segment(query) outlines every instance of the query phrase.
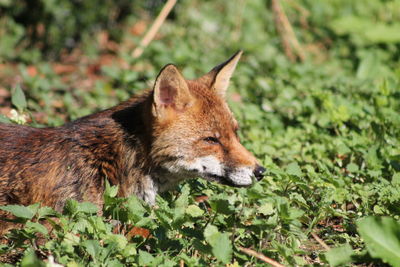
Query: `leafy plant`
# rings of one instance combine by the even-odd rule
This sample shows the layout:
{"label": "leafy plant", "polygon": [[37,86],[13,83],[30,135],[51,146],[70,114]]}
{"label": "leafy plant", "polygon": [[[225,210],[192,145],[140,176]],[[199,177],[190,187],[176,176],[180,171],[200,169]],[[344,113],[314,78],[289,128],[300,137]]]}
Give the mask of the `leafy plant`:
{"label": "leafy plant", "polygon": [[[36,75],[31,75],[31,66],[21,63],[11,74],[20,77],[20,89],[0,78],[6,88],[14,88],[4,103],[17,108],[18,113],[28,107],[33,116],[45,114],[42,124],[53,126],[116,104],[140,89],[150,87],[160,68],[167,63],[174,62],[188,79],[198,77],[241,47],[245,52],[231,83],[227,99],[241,126],[240,135],[242,143],[254,153],[268,172],[265,178],[251,187],[237,189],[197,180],[188,181],[174,190],[159,197],[152,208],[133,196],[127,199],[117,197],[117,188],[107,186],[101,217],[97,214],[98,208],[90,204],[70,201],[61,213],[35,205],[27,207],[7,206],[1,208],[15,215],[17,221],[24,224],[23,228],[14,230],[8,235],[9,246],[1,246],[0,251],[5,254],[20,251],[13,263],[24,264],[48,261],[53,257],[55,262],[68,266],[128,265],[133,266],[174,266],[182,264],[189,266],[263,266],[264,262],[238,249],[244,247],[287,266],[313,266],[326,263],[334,266],[368,264],[379,267],[385,263],[398,266],[400,183],[400,105],[399,96],[400,80],[399,41],[394,29],[400,24],[400,2],[396,0],[347,1],[343,0],[323,1],[306,0],[281,2],[307,58],[304,62],[292,62],[284,55],[269,1],[196,1],[179,1],[154,42],[149,44],[141,58],[131,58],[130,50],[137,41],[126,29],[117,51],[111,56],[113,64],[104,65],[101,60],[85,65],[87,54],[77,63],[82,72],[56,73],[53,63],[39,62],[35,65]],[[7,32],[8,50],[18,54],[13,48],[26,30],[18,27]],[[88,73],[95,77],[91,87],[83,87],[88,81]],[[25,51],[34,59],[34,47]],[[315,233],[323,242],[323,246],[310,234]],[[51,10],[61,12],[62,5]],[[60,48],[54,42],[50,50]]]}
{"label": "leafy plant", "polygon": [[377,257],[390,264],[393,266],[400,266],[400,223],[397,221],[389,217],[367,217],[362,219],[357,223],[361,237],[364,239],[367,248],[372,257]]}

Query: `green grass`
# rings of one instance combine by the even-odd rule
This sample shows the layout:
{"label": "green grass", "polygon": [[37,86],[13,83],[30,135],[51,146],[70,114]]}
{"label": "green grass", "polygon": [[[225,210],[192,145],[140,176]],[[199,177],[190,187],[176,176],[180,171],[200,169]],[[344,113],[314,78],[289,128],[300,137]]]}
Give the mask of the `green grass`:
{"label": "green grass", "polygon": [[[109,188],[105,197],[104,217],[96,216],[96,207],[87,203],[69,202],[62,214],[33,205],[21,211],[22,207],[8,207],[25,222],[25,228],[10,233],[11,247],[0,247],[2,251],[19,248],[24,249],[21,267],[52,254],[57,262],[67,266],[118,266],[122,265],[155,266],[178,266],[182,260],[187,266],[246,266],[265,266],[264,262],[242,252],[239,247],[249,248],[288,266],[372,264],[380,267],[385,262],[399,267],[400,227],[400,37],[390,29],[400,23],[400,1],[321,1],[303,0],[298,3],[308,11],[307,27],[302,24],[302,13],[285,1],[284,7],[307,56],[305,62],[290,62],[282,51],[270,8],[261,0],[239,1],[189,1],[180,3],[175,10],[176,17],[163,25],[159,39],[152,42],[140,59],[132,59],[123,45],[116,55],[133,66],[134,71],[111,65],[101,68],[101,75],[106,78],[97,81],[91,90],[73,88],[54,73],[47,63],[40,62],[36,65],[42,75],[32,77],[27,74],[27,67],[21,63],[18,71],[22,76],[21,87],[27,98],[26,106],[19,91],[15,88],[13,103],[21,112],[46,113],[46,125],[59,125],[64,122],[113,105],[139,90],[149,86],[162,66],[171,62],[179,66],[187,79],[199,76],[241,48],[244,54],[231,83],[228,100],[241,126],[241,139],[244,145],[258,157],[269,172],[262,181],[247,189],[236,189],[206,182],[199,179],[182,184],[174,191],[158,197],[156,207],[150,207],[135,198],[121,199],[115,197],[116,188]],[[55,227],[50,233],[36,222],[46,220]],[[149,230],[150,235],[134,235],[133,226]],[[329,252],[311,236],[314,232],[331,248]],[[40,245],[35,243],[38,233],[43,239]],[[208,196],[204,202],[198,202],[198,196]]]}

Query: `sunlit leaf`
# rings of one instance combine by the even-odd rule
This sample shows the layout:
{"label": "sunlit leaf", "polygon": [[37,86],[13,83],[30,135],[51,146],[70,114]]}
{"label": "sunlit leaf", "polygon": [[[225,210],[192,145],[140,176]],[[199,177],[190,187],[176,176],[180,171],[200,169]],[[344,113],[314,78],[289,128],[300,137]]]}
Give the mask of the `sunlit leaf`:
{"label": "sunlit leaf", "polygon": [[392,218],[388,217],[366,217],[357,222],[358,230],[361,236],[364,240],[366,244],[368,250],[372,257],[379,258],[393,266],[400,266],[400,223]]}
{"label": "sunlit leaf", "polygon": [[351,258],[354,254],[354,253],[351,247],[347,242],[345,245],[338,247],[330,249],[326,254],[326,258],[331,266],[340,266],[351,262],[353,258]]}
{"label": "sunlit leaf", "polygon": [[13,105],[21,112],[25,110],[27,106],[25,95],[20,86],[18,84],[13,90],[11,100]]}

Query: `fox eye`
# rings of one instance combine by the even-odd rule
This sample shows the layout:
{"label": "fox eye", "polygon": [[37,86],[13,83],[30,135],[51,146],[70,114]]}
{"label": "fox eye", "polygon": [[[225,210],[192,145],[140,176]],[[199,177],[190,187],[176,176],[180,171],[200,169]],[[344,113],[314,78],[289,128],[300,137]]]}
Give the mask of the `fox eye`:
{"label": "fox eye", "polygon": [[207,137],[202,140],[206,141],[207,143],[214,144],[220,144],[220,141],[215,137],[210,137],[212,136],[208,137]]}

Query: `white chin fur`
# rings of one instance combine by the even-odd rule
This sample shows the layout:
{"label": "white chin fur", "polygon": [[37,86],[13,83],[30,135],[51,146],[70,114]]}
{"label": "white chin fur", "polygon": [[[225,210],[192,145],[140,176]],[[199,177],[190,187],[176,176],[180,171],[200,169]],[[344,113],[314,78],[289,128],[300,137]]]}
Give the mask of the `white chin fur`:
{"label": "white chin fur", "polygon": [[251,185],[252,183],[252,178],[251,178],[253,173],[251,168],[247,167],[241,167],[237,168],[233,171],[229,173],[229,178],[232,182],[234,184],[240,186],[244,186]]}
{"label": "white chin fur", "polygon": [[214,175],[219,176],[223,176],[224,174],[224,167],[223,165],[216,157],[212,156],[206,156],[197,159],[188,165],[189,168],[195,170],[199,173],[201,174],[205,174],[205,173]]}
{"label": "white chin fur", "polygon": [[226,177],[225,179],[229,180],[232,184],[240,186],[246,186],[252,184],[252,176],[253,172],[251,167],[239,167],[232,170],[227,173],[225,171],[225,167],[216,157],[212,156],[205,156],[190,162],[180,162],[179,166],[180,165],[187,170],[196,172],[203,177],[211,175],[221,177]]}

